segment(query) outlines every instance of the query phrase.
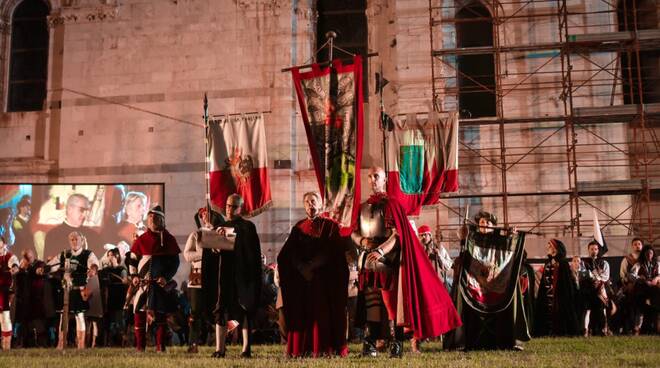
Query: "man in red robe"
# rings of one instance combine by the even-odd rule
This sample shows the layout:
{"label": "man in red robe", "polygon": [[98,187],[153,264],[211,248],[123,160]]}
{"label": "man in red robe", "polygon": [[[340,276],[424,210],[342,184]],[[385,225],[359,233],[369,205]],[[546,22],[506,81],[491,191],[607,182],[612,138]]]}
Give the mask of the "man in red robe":
{"label": "man in red robe", "polygon": [[[363,345],[363,355],[372,356],[378,355],[374,340],[381,338],[380,327],[385,317],[389,324],[390,357],[401,357],[403,349],[403,327],[412,330],[415,338],[419,340],[439,336],[461,325],[461,321],[445,288],[437,276],[400,203],[386,194],[386,174],[382,168],[375,167],[371,169],[368,177],[373,193],[367,201],[361,205],[358,229],[350,236],[360,251],[358,262],[360,269],[360,299],[362,319],[366,321],[368,330]],[[385,306],[386,314],[381,313],[381,302]]]}
{"label": "man in red robe", "polygon": [[286,354],[291,357],[347,356],[348,350],[346,339],[346,309],[348,289],[348,268],[345,255],[348,245],[348,239],[340,237],[338,225],[334,222],[319,216],[322,202],[320,195],[316,192],[308,192],[302,197],[307,218],[298,222],[293,228],[278,256],[278,267],[283,303],[283,308],[287,331],[287,341]]}

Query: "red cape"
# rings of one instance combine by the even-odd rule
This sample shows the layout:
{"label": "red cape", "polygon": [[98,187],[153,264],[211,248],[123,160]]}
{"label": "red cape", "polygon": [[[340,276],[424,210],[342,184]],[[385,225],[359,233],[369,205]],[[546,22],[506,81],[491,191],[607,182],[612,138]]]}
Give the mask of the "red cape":
{"label": "red cape", "polygon": [[[399,279],[400,294],[402,298],[397,303],[403,306],[403,321],[397,320],[398,325],[402,325],[413,330],[415,339],[424,339],[439,336],[462,325],[460,318],[446,289],[438,277],[409,221],[403,208],[397,200],[390,197],[385,202],[385,217],[387,222],[391,222],[396,228],[401,248],[401,261]],[[387,196],[384,194],[378,194],[375,196]],[[401,315],[401,311],[396,314]]]}
{"label": "red cape", "polygon": [[149,255],[156,256],[166,256],[177,255],[181,252],[176,240],[167,230],[162,231],[163,240],[161,244],[161,234],[148,230],[135,240],[130,250],[133,253],[139,256]]}

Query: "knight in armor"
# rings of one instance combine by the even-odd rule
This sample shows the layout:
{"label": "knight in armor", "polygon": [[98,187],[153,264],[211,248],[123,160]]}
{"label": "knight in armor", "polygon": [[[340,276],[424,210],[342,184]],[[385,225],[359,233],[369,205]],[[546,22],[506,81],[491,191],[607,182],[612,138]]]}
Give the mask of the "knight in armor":
{"label": "knight in armor", "polygon": [[298,222],[293,228],[277,258],[287,337],[286,354],[291,357],[347,356],[349,350],[346,341],[346,310],[348,294],[347,288],[349,273],[345,254],[350,244],[347,238],[340,235],[338,225],[331,220],[321,217],[322,199],[318,192],[308,192],[302,197],[307,218]]}
{"label": "knight in armor", "polygon": [[[86,289],[88,278],[96,275],[99,268],[99,262],[95,254],[86,247],[86,239],[80,232],[74,231],[68,235],[70,249],[62,251],[58,257],[54,257],[49,263],[51,272],[61,274],[62,282],[68,290],[68,313],[75,315],[76,331],[76,340],[78,349],[84,349],[85,345],[85,334],[86,330],[85,321],[85,311],[89,310],[88,295]],[[68,330],[62,324],[69,319],[60,317],[60,331],[58,343],[58,348],[61,349],[65,347],[67,338],[62,331]],[[63,305],[67,303],[67,301],[63,301]],[[63,308],[62,313],[66,313]]]}
{"label": "knight in armor", "polygon": [[[233,193],[227,199],[225,216],[227,220],[219,230],[219,234],[226,237],[234,242],[234,250],[220,250],[220,266],[217,303],[213,313],[215,318],[216,326],[216,350],[212,357],[221,358],[225,356],[225,340],[227,333],[227,322],[231,320],[239,321],[242,331],[242,351],[240,357],[245,358],[251,358],[250,328],[260,299],[262,282],[261,246],[255,225],[251,222],[241,217],[243,202],[242,196]],[[233,228],[234,237],[229,235],[232,234],[225,231],[229,228]]]}
{"label": "knight in armor", "polygon": [[[363,343],[363,356],[377,356],[376,340],[385,337],[389,340],[390,357],[401,357],[403,351],[404,327],[413,331],[413,336],[418,340],[439,336],[461,325],[460,319],[445,288],[436,274],[400,203],[386,194],[386,177],[383,168],[375,167],[370,170],[368,177],[373,193],[367,201],[360,206],[358,229],[350,236],[360,252],[358,259],[360,296],[359,300],[360,320],[365,322],[367,331]],[[388,325],[388,335],[382,334],[382,325]],[[381,311],[383,305],[386,312]]]}
{"label": "knight in armor", "polygon": [[19,263],[17,257],[9,251],[4,236],[0,236],[0,327],[2,339],[1,345],[3,350],[10,350],[11,346],[12,330],[12,325],[10,313],[10,289],[12,285],[12,275],[18,272]]}
{"label": "knight in armor", "polygon": [[175,238],[165,227],[165,215],[161,206],[157,205],[148,212],[147,219],[147,231],[138,237],[133,243],[131,250],[131,260],[129,269],[131,277],[131,291],[133,302],[135,337],[136,349],[142,353],[146,347],[146,332],[149,325],[155,326],[156,336],[156,352],[165,352],[166,335],[167,327],[166,315],[176,308],[165,287],[171,280],[176,273],[179,265],[179,257],[180,249]]}
{"label": "knight in armor", "polygon": [[584,335],[587,336],[594,334],[604,336],[607,331],[607,318],[606,310],[609,300],[607,292],[608,284],[610,280],[610,270],[609,263],[603,258],[600,244],[595,239],[588,244],[588,251],[589,257],[582,260],[582,266],[579,273],[580,289],[584,302]]}

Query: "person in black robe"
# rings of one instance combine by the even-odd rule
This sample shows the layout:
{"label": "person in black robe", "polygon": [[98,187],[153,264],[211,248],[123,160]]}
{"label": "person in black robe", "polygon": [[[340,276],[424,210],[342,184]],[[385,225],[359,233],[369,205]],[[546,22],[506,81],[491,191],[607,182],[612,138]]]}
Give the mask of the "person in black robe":
{"label": "person in black robe", "polygon": [[189,237],[184,248],[184,258],[191,264],[187,292],[190,305],[190,315],[188,321],[189,331],[189,342],[188,353],[198,353],[198,344],[206,342],[210,325],[213,320],[212,313],[217,300],[219,261],[219,252],[212,249],[199,247],[196,240],[198,230],[205,229],[211,230],[216,229],[224,223],[222,215],[206,207],[201,207],[193,218],[198,228]]}
{"label": "person in black robe", "polygon": [[255,225],[240,216],[243,204],[242,196],[233,193],[226,201],[226,222],[219,232],[231,239],[225,228],[233,228],[235,234],[233,251],[220,251],[220,271],[218,297],[214,313],[216,325],[216,351],[212,356],[218,358],[225,357],[225,339],[227,330],[226,326],[228,320],[236,320],[241,324],[243,343],[241,357],[246,358],[251,358],[250,331],[251,322],[260,299],[262,281],[261,248]]}
{"label": "person in black robe", "polygon": [[577,292],[576,283],[567,259],[565,245],[557,239],[551,239],[548,243],[548,259],[542,269],[535,310],[534,336],[576,336],[580,334],[581,328],[574,304]]}

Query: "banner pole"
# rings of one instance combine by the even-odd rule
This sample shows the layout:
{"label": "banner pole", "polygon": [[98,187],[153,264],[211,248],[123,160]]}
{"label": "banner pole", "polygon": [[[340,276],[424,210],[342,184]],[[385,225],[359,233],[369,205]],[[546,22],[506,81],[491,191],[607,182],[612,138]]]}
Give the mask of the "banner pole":
{"label": "banner pole", "polygon": [[[388,156],[387,133],[387,123],[384,110],[383,86],[379,86],[382,83],[379,79],[378,83],[379,85],[378,90],[379,88],[380,108],[380,119],[382,132],[383,160],[383,167],[385,172],[386,178],[389,171],[388,162]],[[380,67],[380,79],[384,79],[383,74],[383,66],[381,62]]]}
{"label": "banner pole", "polygon": [[205,136],[204,140],[205,144],[205,184],[206,196],[207,217],[210,221],[211,215],[210,184],[210,155],[209,132],[209,123],[208,102],[207,93],[204,94],[203,109],[203,115],[205,131]]}

